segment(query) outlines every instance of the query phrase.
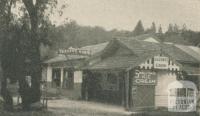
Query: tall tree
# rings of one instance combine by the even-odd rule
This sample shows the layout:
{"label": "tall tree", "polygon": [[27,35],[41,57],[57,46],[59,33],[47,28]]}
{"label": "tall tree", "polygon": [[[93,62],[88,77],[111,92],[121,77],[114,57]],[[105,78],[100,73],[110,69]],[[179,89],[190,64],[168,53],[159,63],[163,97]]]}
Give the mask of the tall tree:
{"label": "tall tree", "polygon": [[177,24],[175,24],[173,28],[174,33],[178,33],[179,32],[179,28]]}
{"label": "tall tree", "polygon": [[156,33],[156,26],[154,22],[152,22],[151,29],[152,33]]}
{"label": "tall tree", "polygon": [[173,33],[174,31],[173,25],[170,23],[168,27],[168,29],[166,33]]}
{"label": "tall tree", "polygon": [[162,27],[160,24],[158,31],[158,34],[163,34]]}
{"label": "tall tree", "polygon": [[10,70],[6,67],[8,67],[8,54],[3,54],[6,52],[3,50],[9,50],[9,49],[5,47],[9,46],[8,43],[5,42],[11,40],[11,36],[13,36],[9,33],[13,31],[11,28],[10,23],[11,25],[12,15],[11,11],[12,5],[13,5],[15,1],[13,0],[1,0],[0,3],[0,22],[1,28],[0,26],[1,43],[1,58],[2,74],[3,72],[1,79],[1,96],[3,97],[4,101],[4,106],[5,110],[12,110],[13,100],[12,102],[12,97],[9,90],[7,89],[7,85],[8,73],[9,75],[8,70]]}
{"label": "tall tree", "polygon": [[162,41],[160,42],[164,42],[164,34],[163,33],[161,23],[158,29],[158,38]]}
{"label": "tall tree", "polygon": [[[49,14],[45,12],[49,10],[51,15],[53,8],[55,8],[58,0],[0,0],[0,12],[1,12],[0,16],[0,20],[2,25],[1,29],[1,33],[6,32],[3,37],[1,58],[3,73],[1,92],[4,99],[11,108],[12,104],[12,98],[7,88],[7,80],[9,79],[13,82],[19,81],[19,92],[22,98],[22,104],[24,109],[28,109],[31,103],[35,102],[40,101],[40,97],[41,95],[40,90],[41,68],[41,62],[40,47],[41,43],[47,42],[42,38],[45,38],[45,30],[48,29],[49,19],[48,20]],[[19,2],[19,4],[23,4],[25,6],[19,6],[23,15],[22,17],[13,19],[13,14],[10,10],[15,2]],[[31,77],[31,83],[29,86],[28,80],[27,76]],[[11,109],[10,107],[6,109]],[[42,35],[41,33],[42,30]]]}
{"label": "tall tree", "polygon": [[186,24],[183,24],[182,28],[182,32],[183,32],[187,31],[187,27]]}
{"label": "tall tree", "polygon": [[155,34],[156,32],[156,26],[154,22],[153,21],[151,27],[145,30],[145,33],[150,34]]}
{"label": "tall tree", "polygon": [[144,28],[141,20],[139,20],[133,32],[134,37],[135,36],[139,35],[144,34]]}

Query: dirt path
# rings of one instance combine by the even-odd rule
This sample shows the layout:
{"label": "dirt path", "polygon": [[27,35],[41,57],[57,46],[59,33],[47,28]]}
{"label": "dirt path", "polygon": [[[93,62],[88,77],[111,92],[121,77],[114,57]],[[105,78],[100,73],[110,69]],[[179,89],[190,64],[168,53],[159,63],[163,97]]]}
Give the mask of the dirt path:
{"label": "dirt path", "polygon": [[54,100],[50,100],[48,104],[48,106],[49,110],[56,114],[56,116],[126,116],[130,114],[130,112],[125,111],[123,107],[113,105],[109,105],[100,103],[92,102],[80,101],[76,101],[70,100],[65,98],[65,99]]}

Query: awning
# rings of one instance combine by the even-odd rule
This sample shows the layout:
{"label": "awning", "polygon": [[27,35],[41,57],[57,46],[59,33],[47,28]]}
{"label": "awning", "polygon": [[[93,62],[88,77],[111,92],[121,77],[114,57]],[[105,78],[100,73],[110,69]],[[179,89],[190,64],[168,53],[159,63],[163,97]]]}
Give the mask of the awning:
{"label": "awning", "polygon": [[183,66],[183,70],[186,72],[187,72],[188,75],[194,75],[198,76],[199,75],[200,77],[200,67],[198,67],[186,65],[187,66]]}

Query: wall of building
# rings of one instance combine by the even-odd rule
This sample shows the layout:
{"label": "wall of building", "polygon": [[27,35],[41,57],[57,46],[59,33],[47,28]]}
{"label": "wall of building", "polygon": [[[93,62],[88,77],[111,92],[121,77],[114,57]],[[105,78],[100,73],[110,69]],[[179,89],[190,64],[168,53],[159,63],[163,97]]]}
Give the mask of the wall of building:
{"label": "wall of building", "polygon": [[[53,71],[55,69],[59,69],[60,71],[60,87],[65,88],[69,87],[65,85],[69,84],[69,80],[70,81],[68,78],[69,76],[69,72],[68,71],[70,70],[68,70],[63,67],[53,67],[49,65],[45,67],[43,67],[42,72],[42,80],[47,81],[47,87],[51,88],[52,87]],[[74,83],[70,85],[72,86],[76,86],[74,87],[70,87],[73,88],[79,88],[81,87],[82,79],[82,71],[78,70],[75,70],[72,75],[72,79],[73,78],[70,83]]]}
{"label": "wall of building", "polygon": [[168,94],[167,89],[168,85],[174,81],[178,80],[176,78],[176,74],[172,72],[164,71],[158,71],[157,74],[157,85],[155,87],[155,106],[158,107],[167,107],[168,105]]}

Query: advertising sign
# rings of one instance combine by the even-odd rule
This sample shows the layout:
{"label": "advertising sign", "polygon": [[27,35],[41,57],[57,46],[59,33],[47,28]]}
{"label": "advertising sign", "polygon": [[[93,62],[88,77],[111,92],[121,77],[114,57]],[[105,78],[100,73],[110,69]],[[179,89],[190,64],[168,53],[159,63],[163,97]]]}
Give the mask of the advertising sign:
{"label": "advertising sign", "polygon": [[64,54],[77,55],[91,55],[91,51],[90,50],[86,50],[79,48],[73,48],[71,47],[67,49],[59,49],[58,53],[60,54]]}
{"label": "advertising sign", "polygon": [[155,72],[147,72],[136,70],[135,73],[134,80],[133,78],[134,83],[133,81],[134,85],[156,85],[157,81],[156,74]]}
{"label": "advertising sign", "polygon": [[155,56],[154,59],[154,68],[157,69],[168,69],[169,58],[167,57],[159,56]]}

